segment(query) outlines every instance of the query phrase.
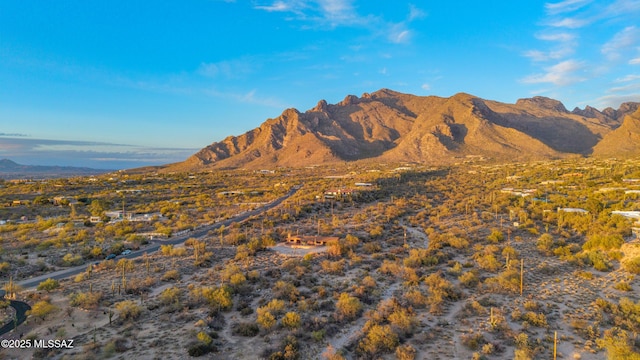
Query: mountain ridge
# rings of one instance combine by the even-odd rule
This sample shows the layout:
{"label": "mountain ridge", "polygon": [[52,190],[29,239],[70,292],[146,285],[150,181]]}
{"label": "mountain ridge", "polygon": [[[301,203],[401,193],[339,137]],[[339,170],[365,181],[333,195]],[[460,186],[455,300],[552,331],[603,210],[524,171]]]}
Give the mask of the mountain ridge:
{"label": "mountain ridge", "polygon": [[4,159],[0,159],[0,178],[5,179],[13,179],[26,177],[29,178],[37,177],[46,178],[50,178],[74,176],[95,175],[101,174],[113,171],[114,170],[105,170],[83,167],[61,166],[28,165],[20,164],[6,158]]}
{"label": "mountain ridge", "polygon": [[[216,168],[291,166],[365,160],[422,162],[436,164],[451,163],[464,156],[479,156],[502,160],[551,159],[572,155],[587,156],[606,153],[598,144],[609,136],[622,137],[614,131],[623,126],[629,115],[638,112],[640,103],[624,103],[617,109],[607,108],[601,111],[589,106],[568,111],[560,101],[540,96],[521,99],[512,104],[483,99],[470,94],[458,93],[450,97],[422,96],[401,93],[390,89],[381,89],[372,93],[365,93],[360,97],[349,95],[335,105],[321,99],[313,108],[302,112],[294,108],[285,109],[279,117],[267,119],[260,126],[237,136],[229,136],[204,148],[184,161],[166,166],[165,171],[196,170]],[[637,126],[625,125],[625,131],[640,131]],[[616,140],[606,140],[607,149],[611,150]],[[637,150],[627,149],[625,153],[632,154]]]}

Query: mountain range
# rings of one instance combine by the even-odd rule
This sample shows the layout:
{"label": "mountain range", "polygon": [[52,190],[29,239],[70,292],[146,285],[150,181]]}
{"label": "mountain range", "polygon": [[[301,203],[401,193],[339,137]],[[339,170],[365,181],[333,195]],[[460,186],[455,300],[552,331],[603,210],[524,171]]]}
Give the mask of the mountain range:
{"label": "mountain range", "polygon": [[97,175],[112,171],[110,170],[103,170],[81,167],[53,166],[31,165],[22,165],[8,159],[0,159],[0,179],[6,179],[31,178],[54,178],[76,176]]}
{"label": "mountain range", "polygon": [[540,96],[518,100],[515,104],[502,103],[462,93],[446,98],[434,96],[419,96],[383,89],[372,93],[366,93],[359,97],[350,94],[337,104],[329,104],[322,99],[315,107],[304,112],[291,108],[285,110],[278,118],[268,119],[257,128],[238,136],[230,136],[206,147],[182,162],[165,166],[164,171],[202,170],[216,168],[260,168],[278,166],[295,166],[363,160],[386,162],[418,162],[432,164],[446,164],[456,162],[462,158],[479,157],[501,161],[512,161],[562,158],[568,156],[628,156],[640,154],[640,103],[630,102],[621,104],[618,109],[608,108],[601,111],[589,106],[568,111],[560,101]]}

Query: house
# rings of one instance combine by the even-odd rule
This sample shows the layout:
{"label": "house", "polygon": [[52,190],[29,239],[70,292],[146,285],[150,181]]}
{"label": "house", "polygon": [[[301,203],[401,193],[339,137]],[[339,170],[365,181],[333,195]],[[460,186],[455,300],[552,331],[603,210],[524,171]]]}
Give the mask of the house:
{"label": "house", "polygon": [[615,215],[620,215],[627,218],[634,219],[640,219],[640,211],[612,211],[612,215],[617,214]]}
{"label": "house", "polygon": [[362,187],[369,187],[374,186],[372,185],[374,184],[370,183],[357,182],[356,184],[355,182],[355,186]]}
{"label": "house", "polygon": [[559,208],[558,206],[557,211],[557,212],[561,212],[574,213],[579,213],[584,214],[589,213],[587,210],[579,208]]}
{"label": "house", "polygon": [[329,241],[338,241],[339,239],[338,237],[322,236],[317,235],[309,236],[294,235],[288,234],[287,239],[288,244],[301,245],[305,245],[322,246],[326,245]]}
{"label": "house", "polygon": [[339,196],[343,196],[347,195],[349,196],[353,195],[356,191],[352,189],[332,189],[324,192],[325,198],[327,198]]}

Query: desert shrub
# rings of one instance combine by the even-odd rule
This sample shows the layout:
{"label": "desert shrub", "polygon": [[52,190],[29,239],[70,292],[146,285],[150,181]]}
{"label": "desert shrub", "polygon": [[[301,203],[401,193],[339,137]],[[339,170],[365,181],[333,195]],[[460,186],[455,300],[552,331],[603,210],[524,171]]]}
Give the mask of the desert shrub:
{"label": "desert shrub", "polygon": [[417,288],[413,288],[408,290],[408,291],[404,293],[403,297],[412,307],[417,308],[421,308],[425,307],[428,301],[427,297]]}
{"label": "desert shrub", "polygon": [[114,305],[115,309],[118,311],[119,317],[123,320],[135,320],[140,316],[142,309],[135,301],[131,300],[126,300],[119,302]]}
{"label": "desert shrub", "polygon": [[343,274],[344,272],[345,263],[344,258],[343,260],[335,261],[326,260],[322,261],[321,266],[323,270],[324,271],[330,274],[339,275]]}
{"label": "desert shrub", "polygon": [[276,320],[274,316],[267,310],[262,308],[258,308],[257,313],[257,319],[256,321],[260,326],[266,330],[268,330],[272,329],[275,325],[276,324]]}
{"label": "desert shrub", "polygon": [[70,253],[67,253],[62,259],[62,266],[73,266],[80,265],[83,261],[83,260],[81,255],[74,255]]}
{"label": "desert shrub", "polygon": [[640,256],[622,262],[622,266],[624,270],[632,274],[640,274]]}
{"label": "desert shrub", "polygon": [[230,309],[233,305],[231,293],[230,289],[224,286],[220,287],[198,287],[191,289],[190,293],[191,301],[198,303],[199,302],[207,302],[211,307],[212,313],[214,316],[217,312]]}
{"label": "desert shrub", "polygon": [[479,280],[477,276],[474,271],[468,271],[459,276],[458,279],[462,285],[468,288],[474,287],[478,284]]}
{"label": "desert shrub", "polygon": [[597,340],[597,343],[600,348],[606,349],[608,359],[623,359],[636,360],[640,359],[640,353],[638,348],[635,343],[635,341],[626,331],[615,328],[605,331],[603,338]]}
{"label": "desert shrub", "polygon": [[363,245],[363,251],[368,254],[372,254],[380,252],[382,249],[380,245],[380,244],[373,242],[368,242]]}
{"label": "desert shrub", "polygon": [[194,357],[198,357],[203,356],[211,352],[214,352],[218,350],[212,345],[208,345],[201,342],[196,342],[198,343],[194,343],[189,346],[187,351],[189,356]]}
{"label": "desert shrub", "polygon": [[42,300],[37,302],[36,302],[28,312],[31,316],[38,317],[43,320],[50,314],[58,308],[52,304],[48,301]]}
{"label": "desert shrub", "polygon": [[610,270],[610,263],[609,263],[606,255],[601,251],[589,251],[588,254],[588,259],[591,264],[593,268],[599,271],[606,271]]}
{"label": "desert shrub", "polygon": [[500,230],[494,229],[493,228],[491,233],[487,238],[487,240],[492,243],[498,243],[504,241],[504,237],[503,233]]}
{"label": "desert shrub", "polygon": [[381,325],[375,324],[369,328],[364,338],[358,343],[357,351],[363,355],[373,357],[378,354],[392,351],[395,349],[399,342],[398,336],[394,333],[389,325]]}
{"label": "desert shrub", "polygon": [[170,287],[165,289],[160,293],[159,298],[161,304],[166,306],[169,305],[179,305],[182,292],[181,288],[174,287]]}
{"label": "desert shrub", "polygon": [[341,293],[338,300],[336,304],[336,313],[339,319],[343,320],[345,319],[350,320],[355,318],[359,313],[362,308],[362,304],[358,298],[351,296],[347,293]]}
{"label": "desert shrub", "polygon": [[247,337],[251,337],[255,336],[259,333],[259,329],[258,325],[254,323],[250,323],[242,322],[243,323],[238,323],[233,325],[232,328],[232,334]]}
{"label": "desert shrub", "polygon": [[283,317],[281,320],[281,324],[285,327],[289,329],[297,329],[301,324],[301,320],[300,315],[295,312],[287,312]]}
{"label": "desert shrub", "polygon": [[505,270],[495,277],[485,279],[484,285],[491,291],[494,292],[518,292],[520,287],[520,276],[518,271],[514,270]]}
{"label": "desert shrub", "polygon": [[83,293],[78,291],[78,293],[74,293],[69,296],[70,300],[70,305],[72,306],[79,307],[85,309],[92,309],[98,306],[99,303],[102,298],[102,292],[87,292]]}
{"label": "desert shrub", "polygon": [[537,248],[541,251],[547,253],[551,252],[553,250],[554,244],[554,240],[553,238],[550,234],[546,233],[539,237],[536,243]]}
{"label": "desert shrub", "polygon": [[614,286],[615,289],[622,291],[629,291],[633,290],[631,286],[628,282],[624,281],[623,281],[616,283]]}
{"label": "desert shrub", "polygon": [[396,308],[387,318],[395,332],[401,335],[407,335],[413,332],[414,329],[418,322],[414,315],[411,311],[404,308]]}
{"label": "desert shrub", "polygon": [[58,281],[54,279],[48,278],[40,283],[37,287],[37,290],[41,291],[42,290],[49,292],[59,287],[60,285]]}
{"label": "desert shrub", "polygon": [[396,354],[396,359],[401,360],[414,360],[416,356],[417,352],[415,348],[414,348],[409,344],[404,344],[406,345],[398,346],[396,349],[395,356]]}
{"label": "desert shrub", "polygon": [[478,265],[481,269],[486,270],[491,272],[495,272],[499,270],[502,266],[503,264],[497,260],[497,258],[492,254],[487,254],[479,256],[475,258],[475,260]]}
{"label": "desert shrub", "polygon": [[299,291],[294,285],[288,282],[282,280],[278,280],[272,290],[275,297],[279,299],[285,299],[293,302],[297,301],[299,295]]}
{"label": "desert shrub", "polygon": [[528,311],[521,316],[521,321],[525,321],[534,326],[539,327],[547,327],[547,321],[545,315],[542,313],[536,313],[532,311]]}
{"label": "desert shrub", "polygon": [[462,335],[461,338],[462,344],[471,350],[476,350],[482,347],[486,342],[482,333],[478,332],[473,332],[475,333],[466,334]]}
{"label": "desert shrub", "polygon": [[590,236],[583,246],[583,250],[587,251],[592,250],[606,250],[619,249],[624,243],[623,237],[619,234],[596,234]]}

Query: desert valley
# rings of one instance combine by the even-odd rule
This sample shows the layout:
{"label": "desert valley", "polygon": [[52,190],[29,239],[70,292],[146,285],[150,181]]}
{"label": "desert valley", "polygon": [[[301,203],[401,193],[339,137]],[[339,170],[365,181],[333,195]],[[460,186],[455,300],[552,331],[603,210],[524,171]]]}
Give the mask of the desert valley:
{"label": "desert valley", "polygon": [[[134,169],[49,178],[29,174],[29,167],[19,167],[19,175],[0,180],[0,271],[5,299],[0,305],[1,339],[24,347],[1,350],[0,359],[48,358],[57,359],[153,359],[197,357],[227,359],[640,359],[640,283],[636,277],[640,272],[640,145],[640,103],[624,103],[617,109],[567,109],[557,100],[536,96],[510,105],[461,93],[448,98],[415,96],[384,89],[358,97],[350,95],[336,105],[320,100],[315,108],[302,112],[291,108],[255,129],[207,146],[183,162]],[[41,340],[72,341],[73,347],[36,348],[32,345]]]}

